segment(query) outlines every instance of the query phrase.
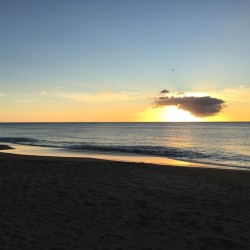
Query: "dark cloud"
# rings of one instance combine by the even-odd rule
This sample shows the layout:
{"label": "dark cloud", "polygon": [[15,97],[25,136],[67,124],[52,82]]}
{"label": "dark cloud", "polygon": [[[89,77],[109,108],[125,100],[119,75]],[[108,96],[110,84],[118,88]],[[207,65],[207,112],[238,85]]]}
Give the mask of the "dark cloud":
{"label": "dark cloud", "polygon": [[165,89],[161,91],[160,94],[163,94],[170,93],[170,91]]}
{"label": "dark cloud", "polygon": [[165,97],[160,97],[155,99],[154,104],[155,107],[174,106],[172,105],[176,106],[181,109],[188,111],[192,114],[197,117],[203,117],[212,116],[218,114],[222,109],[225,105],[224,104],[225,102],[221,99],[210,97],[211,96],[197,97],[192,96],[190,97],[179,97],[171,96],[173,97],[163,96]]}

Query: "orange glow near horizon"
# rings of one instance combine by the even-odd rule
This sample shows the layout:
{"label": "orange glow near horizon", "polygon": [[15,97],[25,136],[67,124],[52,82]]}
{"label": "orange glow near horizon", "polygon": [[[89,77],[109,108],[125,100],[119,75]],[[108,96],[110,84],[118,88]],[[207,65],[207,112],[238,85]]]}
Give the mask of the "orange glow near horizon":
{"label": "orange glow near horizon", "polygon": [[[228,94],[225,98],[221,95],[211,95],[225,100],[226,105],[221,112],[213,116],[203,117],[196,117],[189,112],[178,108],[177,106],[172,106],[157,108],[148,105],[149,100],[137,102],[136,100],[116,101],[109,101],[97,103],[86,103],[65,98],[59,98],[49,102],[42,99],[34,100],[30,102],[16,102],[7,98],[3,111],[1,114],[1,122],[214,122],[237,121],[250,121],[249,110],[249,101],[241,92],[238,96],[231,100]],[[250,91],[244,89],[244,94]]]}

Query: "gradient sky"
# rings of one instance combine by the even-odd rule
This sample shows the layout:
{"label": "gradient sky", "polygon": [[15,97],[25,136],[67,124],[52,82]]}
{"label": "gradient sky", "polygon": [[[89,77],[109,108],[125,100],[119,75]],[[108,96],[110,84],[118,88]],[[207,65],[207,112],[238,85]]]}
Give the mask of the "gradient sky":
{"label": "gradient sky", "polygon": [[152,109],[152,101],[162,89],[169,89],[172,93],[183,92],[200,93],[225,100],[227,107],[218,115],[207,120],[250,121],[250,12],[250,0],[211,0],[207,1],[191,0],[82,0],[45,0],[41,1],[27,0],[0,0],[0,121],[165,121],[163,109]]}

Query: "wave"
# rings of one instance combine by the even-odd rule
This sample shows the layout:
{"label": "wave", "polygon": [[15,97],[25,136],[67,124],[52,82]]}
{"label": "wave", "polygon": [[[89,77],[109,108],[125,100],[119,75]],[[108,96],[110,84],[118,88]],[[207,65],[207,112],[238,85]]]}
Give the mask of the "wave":
{"label": "wave", "polygon": [[151,155],[159,156],[176,157],[184,157],[191,154],[194,157],[202,158],[204,157],[209,157],[203,153],[201,153],[189,150],[185,150],[171,147],[151,146],[124,146],[114,145],[110,146],[104,145],[95,145],[88,143],[82,143],[60,142],[44,140],[39,140],[31,138],[23,137],[0,137],[0,142],[3,142],[17,144],[34,146],[49,147],[62,148],[66,148],[74,150],[86,150],[103,151],[107,152],[109,151],[113,152],[132,153]]}
{"label": "wave", "polygon": [[113,146],[93,145],[85,144],[82,144],[78,145],[72,145],[67,148],[80,150],[81,149],[86,150],[107,151],[117,152],[130,153],[144,154],[151,155],[159,156],[178,157],[183,157],[191,153],[193,157],[204,157],[205,155],[201,153],[189,150],[177,149],[178,148],[168,147],[169,148],[158,146],[121,146],[117,145]]}
{"label": "wave", "polygon": [[[82,145],[73,145],[69,147],[70,149],[102,151],[109,152],[132,153],[144,155],[157,156],[192,162],[204,164],[210,164],[227,167],[244,168],[250,169],[250,166],[245,166],[244,161],[246,164],[250,161],[247,159],[242,159],[242,156],[236,155],[232,156],[232,155],[228,156],[219,154],[211,154],[203,153],[188,149],[188,150],[180,148],[167,147],[155,146],[108,146],[96,145],[86,145],[80,144]],[[225,162],[230,161],[228,160],[238,162],[241,158],[242,166],[238,166],[237,164],[229,163],[221,163],[222,159]]]}
{"label": "wave", "polygon": [[23,137],[0,137],[0,141],[2,142],[9,143],[20,144],[25,143],[26,146],[26,143],[38,142],[40,141],[35,139]]}
{"label": "wave", "polygon": [[73,150],[82,150],[99,151],[106,152],[129,153],[138,154],[152,156],[156,156],[165,157],[192,162],[207,164],[211,164],[220,166],[224,166],[246,168],[250,169],[249,162],[249,158],[244,156],[235,154],[235,155],[218,152],[210,152],[208,153],[195,151],[190,149],[169,147],[155,146],[132,146],[110,145],[99,145],[88,143],[80,143],[57,141],[44,140],[40,140],[32,138],[22,137],[0,137],[0,142],[17,144],[24,145],[46,147],[61,148]]}

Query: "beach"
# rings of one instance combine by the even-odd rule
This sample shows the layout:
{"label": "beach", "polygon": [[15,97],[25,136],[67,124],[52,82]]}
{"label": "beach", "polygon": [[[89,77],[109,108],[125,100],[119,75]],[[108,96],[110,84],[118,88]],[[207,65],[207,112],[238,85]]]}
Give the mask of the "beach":
{"label": "beach", "polygon": [[[250,249],[250,172],[241,170],[214,169],[168,166],[140,163],[134,163],[84,158],[78,158],[31,156],[10,154],[6,150],[0,152],[0,249],[39,249],[64,250],[82,249],[105,250],[112,249],[119,250],[136,249],[140,250],[191,249]],[[0,149],[8,149],[2,145]]]}

